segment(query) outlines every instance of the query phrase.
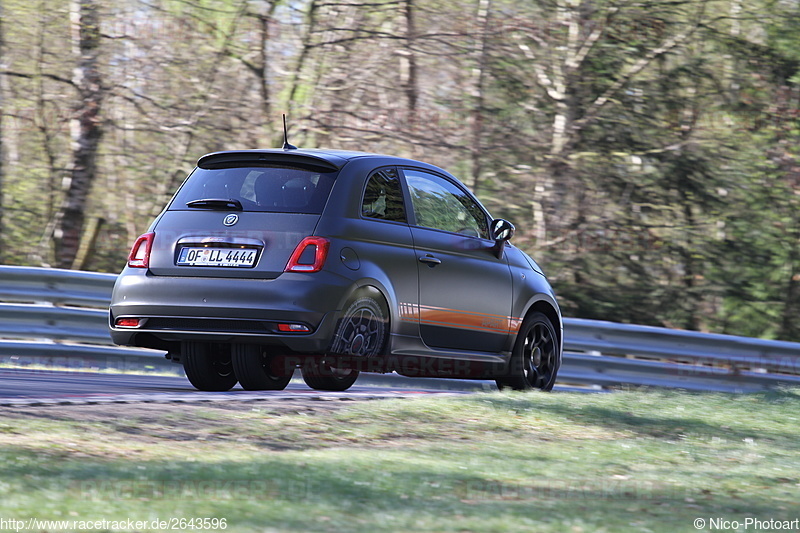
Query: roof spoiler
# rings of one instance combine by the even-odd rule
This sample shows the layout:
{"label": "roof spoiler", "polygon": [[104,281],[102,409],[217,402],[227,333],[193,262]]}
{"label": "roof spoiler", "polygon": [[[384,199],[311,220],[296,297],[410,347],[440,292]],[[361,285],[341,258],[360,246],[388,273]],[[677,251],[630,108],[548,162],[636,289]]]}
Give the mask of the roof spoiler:
{"label": "roof spoiler", "polygon": [[254,165],[279,163],[314,167],[325,172],[338,171],[346,163],[345,159],[322,157],[315,154],[302,151],[266,150],[243,150],[241,151],[233,151],[217,152],[204,155],[197,161],[197,166],[205,169],[250,164]]}

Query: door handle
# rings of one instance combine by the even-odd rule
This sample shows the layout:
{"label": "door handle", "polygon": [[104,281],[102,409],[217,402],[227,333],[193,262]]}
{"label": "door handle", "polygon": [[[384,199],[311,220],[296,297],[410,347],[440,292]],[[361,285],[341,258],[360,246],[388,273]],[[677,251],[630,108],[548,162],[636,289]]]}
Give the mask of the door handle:
{"label": "door handle", "polygon": [[428,264],[429,267],[433,267],[442,263],[443,262],[439,259],[429,254],[428,255],[420,257],[419,260],[420,262]]}

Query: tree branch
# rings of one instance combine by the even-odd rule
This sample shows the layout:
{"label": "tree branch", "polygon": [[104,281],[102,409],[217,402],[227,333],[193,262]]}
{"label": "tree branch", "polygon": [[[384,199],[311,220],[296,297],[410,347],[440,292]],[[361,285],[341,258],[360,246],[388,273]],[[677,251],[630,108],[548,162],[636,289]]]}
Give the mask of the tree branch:
{"label": "tree branch", "polygon": [[702,26],[702,19],[705,12],[706,2],[702,3],[694,25],[683,33],[669,38],[658,48],[653,49],[635,63],[622,75],[600,96],[592,103],[583,117],[572,124],[572,133],[578,132],[595,120],[602,109],[614,96],[624,86],[657,58],[664,55],[683,43],[697,31]]}
{"label": "tree branch", "polygon": [[15,77],[27,79],[34,79],[41,76],[42,77],[50,79],[70,85],[74,88],[78,89],[77,85],[75,84],[73,80],[56,75],[47,73],[37,74],[32,74],[20,72],[15,71],[3,70],[0,74],[12,77]]}

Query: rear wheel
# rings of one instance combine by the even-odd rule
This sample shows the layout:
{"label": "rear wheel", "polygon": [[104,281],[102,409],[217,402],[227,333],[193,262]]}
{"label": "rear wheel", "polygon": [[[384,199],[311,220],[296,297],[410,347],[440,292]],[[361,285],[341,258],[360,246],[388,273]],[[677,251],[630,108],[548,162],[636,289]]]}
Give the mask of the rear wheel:
{"label": "rear wheel", "polygon": [[[343,391],[351,387],[358,378],[359,370],[350,368],[380,354],[386,342],[388,327],[388,312],[382,302],[363,292],[349,301],[345,308],[345,312],[338,324],[331,348],[332,355],[306,362],[302,369],[302,376],[308,386],[316,390]],[[351,361],[350,365],[340,363],[345,359]]]}
{"label": "rear wheel", "polygon": [[545,391],[549,391],[553,388],[561,361],[558,338],[554,326],[546,315],[536,312],[526,317],[518,334],[509,364],[508,374],[496,379],[499,388],[510,388],[516,390],[524,390],[539,389]]}
{"label": "rear wheel", "polygon": [[196,389],[203,391],[227,391],[237,384],[237,378],[233,370],[229,345],[221,344],[194,342],[182,342],[181,357],[187,378]]}
{"label": "rear wheel", "polygon": [[381,304],[370,296],[364,296],[351,301],[338,325],[331,350],[335,355],[351,356],[355,358],[367,358],[377,356],[384,346],[388,328],[387,314]]}
{"label": "rear wheel", "polygon": [[305,382],[310,388],[318,390],[335,391],[344,391],[350,388],[355,382],[359,375],[359,371],[354,369],[338,368],[336,366],[335,358],[322,358],[320,359],[307,361],[302,368],[302,377]]}
{"label": "rear wheel", "polygon": [[233,368],[241,386],[246,390],[283,390],[292,378],[293,368],[286,368],[286,357],[268,353],[263,346],[243,344],[233,344],[232,357]]}

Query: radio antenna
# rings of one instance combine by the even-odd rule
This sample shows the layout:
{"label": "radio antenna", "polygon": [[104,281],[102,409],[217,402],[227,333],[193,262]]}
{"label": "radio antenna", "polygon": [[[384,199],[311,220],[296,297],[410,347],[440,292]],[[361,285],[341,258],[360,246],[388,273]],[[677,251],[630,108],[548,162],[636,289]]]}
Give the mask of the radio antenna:
{"label": "radio antenna", "polygon": [[288,142],[288,134],[286,122],[286,116],[287,115],[283,114],[283,121],[284,139],[283,150],[295,150],[298,148]]}

